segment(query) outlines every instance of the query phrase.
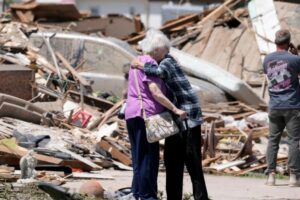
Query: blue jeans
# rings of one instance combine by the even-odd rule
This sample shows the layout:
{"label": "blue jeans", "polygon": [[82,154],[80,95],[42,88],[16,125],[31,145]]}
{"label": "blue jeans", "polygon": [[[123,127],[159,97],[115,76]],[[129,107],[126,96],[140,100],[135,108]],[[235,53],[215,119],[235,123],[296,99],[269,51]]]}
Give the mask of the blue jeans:
{"label": "blue jeans", "polygon": [[284,129],[286,128],[288,133],[288,142],[289,148],[288,165],[291,173],[300,175],[300,150],[299,146],[300,138],[300,110],[285,109],[283,110],[271,110],[269,113],[269,139],[266,158],[267,158],[267,164],[268,166],[266,172],[268,173],[276,171],[276,167],[277,153],[278,153],[280,140]]}
{"label": "blue jeans", "polygon": [[153,143],[148,143],[146,136],[146,130],[144,120],[139,117],[135,118],[126,120],[127,127],[131,146],[132,159],[133,171],[132,190],[133,194],[136,199],[147,200],[157,200],[157,182],[159,163],[159,142]]}

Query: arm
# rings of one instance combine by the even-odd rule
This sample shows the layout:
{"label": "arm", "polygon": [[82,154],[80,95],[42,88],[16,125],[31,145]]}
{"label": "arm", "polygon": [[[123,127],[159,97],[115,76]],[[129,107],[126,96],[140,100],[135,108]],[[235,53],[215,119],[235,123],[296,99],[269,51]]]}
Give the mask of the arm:
{"label": "arm", "polygon": [[167,67],[164,63],[160,63],[158,67],[157,66],[157,65],[149,63],[145,63],[144,66],[144,71],[146,75],[158,77],[162,79],[167,79],[168,77]]}
{"label": "arm", "polygon": [[163,66],[161,65],[160,64],[157,68],[157,65],[149,63],[145,63],[144,66],[144,70],[145,74],[149,76],[153,76],[158,77],[162,79],[166,79],[168,77],[168,73],[165,71]]}
{"label": "arm", "polygon": [[185,119],[187,117],[187,113],[185,111],[178,109],[175,105],[170,102],[168,98],[163,94],[157,84],[153,82],[149,82],[148,86],[149,86],[150,91],[155,100],[168,109],[174,113],[174,114],[179,115],[179,116],[181,119]]}
{"label": "arm", "polygon": [[145,64],[141,62],[137,59],[135,59],[131,62],[131,66],[137,68],[144,70],[145,74],[149,76],[153,76],[158,77],[162,79],[164,79],[168,77],[168,73],[166,69],[167,66],[163,63],[161,63],[158,67],[157,64],[147,63],[145,63]]}
{"label": "arm", "polygon": [[290,43],[289,46],[289,51],[293,54],[298,56],[299,54],[298,55],[298,50],[297,49],[293,43]]}

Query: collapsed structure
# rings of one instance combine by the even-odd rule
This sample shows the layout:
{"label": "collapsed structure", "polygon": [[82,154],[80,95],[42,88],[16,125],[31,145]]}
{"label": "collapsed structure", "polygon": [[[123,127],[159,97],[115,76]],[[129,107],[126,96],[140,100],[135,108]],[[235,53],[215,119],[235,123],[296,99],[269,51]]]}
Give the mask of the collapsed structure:
{"label": "collapsed structure", "polygon": [[[133,49],[144,34],[140,22],[134,21],[135,27],[133,32],[119,35],[98,28],[86,31],[84,21],[74,22],[79,24],[72,29],[67,22],[52,24],[42,23],[37,25],[31,24],[35,19],[52,16],[40,16],[43,7],[35,3],[29,4],[16,4],[11,7],[13,15],[22,22],[11,21],[3,18],[0,28],[0,62],[1,92],[0,101],[0,180],[15,182],[19,175],[18,168],[20,158],[33,148],[34,156],[37,160],[38,179],[59,185],[65,183],[70,178],[108,178],[101,174],[83,173],[108,168],[131,170],[130,145],[124,120],[118,119],[117,114],[124,100],[120,98],[125,85],[124,70],[138,53]],[[266,82],[262,74],[261,56],[267,52],[262,52],[255,38],[259,34],[251,25],[248,9],[240,6],[240,0],[229,0],[214,9],[200,14],[192,14],[167,23],[160,28],[172,39],[173,46],[177,48],[171,51],[178,59],[200,97],[205,121],[201,133],[204,138],[202,163],[205,171],[213,173],[227,173],[237,175],[244,175],[250,172],[262,172],[266,167],[265,155],[268,132],[268,118],[266,112]],[[292,3],[274,2],[280,23],[284,27],[289,26],[285,10],[300,6]],[[281,173],[286,175],[287,146],[282,144],[277,162]],[[121,38],[133,46],[119,40],[102,36],[89,36],[82,34],[102,31],[107,35]],[[81,17],[76,8],[67,7],[73,11],[68,13],[67,20],[73,20]],[[56,176],[47,171],[63,171],[63,176]],[[260,35],[265,41],[270,42],[267,37]],[[96,23],[89,21],[96,19],[88,19],[87,24]],[[75,33],[65,29],[82,32]],[[300,38],[296,37],[294,41],[298,42]],[[163,141],[160,148],[163,150]]]}

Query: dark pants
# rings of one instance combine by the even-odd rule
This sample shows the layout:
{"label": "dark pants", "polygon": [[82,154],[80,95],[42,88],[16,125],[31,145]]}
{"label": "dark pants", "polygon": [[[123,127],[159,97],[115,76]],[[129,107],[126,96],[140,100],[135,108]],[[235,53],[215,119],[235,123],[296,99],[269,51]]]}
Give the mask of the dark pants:
{"label": "dark pants", "polygon": [[136,199],[147,200],[157,200],[157,180],[159,164],[159,142],[153,143],[148,143],[146,136],[146,132],[144,120],[138,117],[132,119],[126,120],[131,146],[132,159],[133,171],[132,190],[133,194]]}
{"label": "dark pants", "polygon": [[290,110],[284,109],[286,110],[271,110],[269,113],[269,140],[267,150],[267,165],[268,163],[267,173],[276,171],[276,163],[280,140],[284,129],[286,128],[288,133],[288,140],[289,150],[288,163],[291,173],[294,173],[300,175],[300,151],[299,147],[300,137],[300,110],[294,110],[288,109]]}
{"label": "dark pants", "polygon": [[166,182],[167,200],[182,200],[183,179],[184,169],[184,164],[185,164],[189,173],[193,187],[193,195],[195,200],[207,200],[208,196],[206,186],[202,169],[201,158],[201,127],[197,125],[197,127],[190,129],[190,134],[184,132],[180,135],[177,134],[166,139],[165,142],[165,146],[164,157],[166,169]]}

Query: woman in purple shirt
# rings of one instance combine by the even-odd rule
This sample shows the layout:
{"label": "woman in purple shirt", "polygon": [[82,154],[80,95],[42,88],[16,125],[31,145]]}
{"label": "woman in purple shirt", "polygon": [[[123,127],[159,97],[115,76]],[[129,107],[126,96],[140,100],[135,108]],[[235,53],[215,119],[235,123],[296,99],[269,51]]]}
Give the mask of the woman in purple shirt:
{"label": "woman in purple shirt", "polygon": [[[132,193],[136,199],[147,200],[157,200],[157,180],[159,164],[159,143],[148,143],[146,136],[146,131],[141,104],[139,97],[139,94],[135,78],[135,72],[137,75],[137,80],[141,95],[145,112],[147,117],[163,112],[167,109],[174,113],[182,118],[186,118],[186,112],[175,107],[166,97],[166,88],[164,83],[160,78],[146,76],[142,70],[134,68],[131,68],[129,72],[128,83],[127,104],[125,112],[125,117],[131,145],[133,168]],[[141,45],[144,55],[137,58],[144,63],[156,63],[163,59],[168,52],[164,47],[169,44],[169,40],[162,34],[158,34],[148,30],[146,37],[142,42]]]}

